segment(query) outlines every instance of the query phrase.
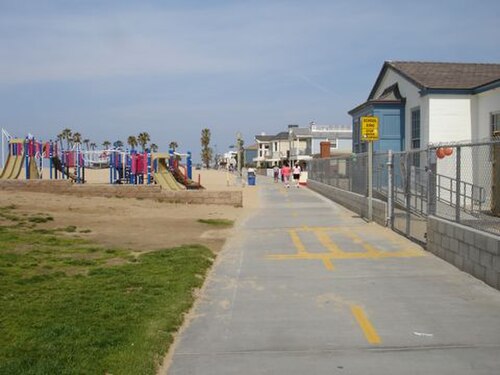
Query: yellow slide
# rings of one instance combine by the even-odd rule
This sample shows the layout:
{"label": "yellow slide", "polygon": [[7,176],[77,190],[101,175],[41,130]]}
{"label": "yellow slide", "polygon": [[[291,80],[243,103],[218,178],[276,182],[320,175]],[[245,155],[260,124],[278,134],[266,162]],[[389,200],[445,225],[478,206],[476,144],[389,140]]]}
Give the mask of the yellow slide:
{"label": "yellow slide", "polygon": [[9,152],[9,154],[7,160],[0,175],[0,179],[4,179],[8,178],[6,176],[10,175],[12,172],[12,165],[13,167],[12,158]]}
{"label": "yellow slide", "polygon": [[163,188],[169,190],[184,190],[185,188],[184,186],[178,183],[168,169],[165,158],[158,158],[158,172],[154,173],[154,177],[158,184]]}
{"label": "yellow slide", "polygon": [[17,155],[15,156],[9,155],[7,161],[0,177],[2,179],[17,179],[20,175],[23,167],[24,155]]}
{"label": "yellow slide", "polygon": [[30,178],[31,179],[39,179],[41,178],[37,164],[37,162],[35,158],[31,157],[29,162]]}

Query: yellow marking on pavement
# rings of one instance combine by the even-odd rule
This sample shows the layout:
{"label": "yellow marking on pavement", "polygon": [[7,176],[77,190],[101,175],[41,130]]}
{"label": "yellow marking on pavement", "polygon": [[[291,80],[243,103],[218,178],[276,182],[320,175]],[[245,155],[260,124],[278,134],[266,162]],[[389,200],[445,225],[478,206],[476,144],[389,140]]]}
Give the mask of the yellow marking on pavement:
{"label": "yellow marking on pavement", "polygon": [[289,234],[299,254],[307,254],[306,251],[305,247],[296,231],[294,230],[289,230]]}
{"label": "yellow marking on pavement", "polygon": [[295,211],[293,212],[292,213],[292,217],[298,217],[298,213]]}
{"label": "yellow marking on pavement", "polygon": [[324,265],[326,269],[331,271],[334,270],[334,266],[331,260],[327,257],[323,257],[322,260]]}
{"label": "yellow marking on pavement", "polygon": [[371,344],[380,344],[381,340],[376,330],[369,320],[362,307],[355,305],[351,305],[351,311],[364,334],[367,341]]}
{"label": "yellow marking on pavement", "polygon": [[345,235],[350,238],[356,243],[361,245],[366,251],[368,254],[375,255],[380,251],[372,245],[366,242],[356,234],[351,231],[345,231],[344,234]]}
{"label": "yellow marking on pavement", "polygon": [[315,231],[314,233],[322,245],[327,249],[333,254],[340,256],[342,255],[342,251],[339,248],[331,239],[325,231]]}
{"label": "yellow marking on pavement", "polygon": [[[364,240],[356,234],[346,228],[343,232],[346,236],[352,239],[354,243],[359,244],[366,251],[358,252],[351,252],[343,251],[332,239],[328,232],[333,231],[329,228],[323,227],[310,227],[305,226],[287,230],[297,251],[295,254],[275,254],[266,256],[267,259],[274,260],[321,260],[327,270],[334,270],[334,265],[333,260],[360,259],[370,259],[401,258],[420,257],[426,255],[421,249],[414,247],[405,248],[395,251],[382,251]],[[299,235],[300,232],[313,232],[320,243],[328,252],[316,253],[308,252]]]}

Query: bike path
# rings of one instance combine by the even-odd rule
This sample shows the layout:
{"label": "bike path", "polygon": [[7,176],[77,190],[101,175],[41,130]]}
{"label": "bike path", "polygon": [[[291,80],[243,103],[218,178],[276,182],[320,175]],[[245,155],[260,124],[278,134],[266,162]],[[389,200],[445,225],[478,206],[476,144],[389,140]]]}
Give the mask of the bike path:
{"label": "bike path", "polygon": [[218,258],[189,325],[181,332],[168,374],[482,374],[500,374],[500,293],[450,265],[388,229],[362,220],[353,213],[307,189],[285,188],[264,178],[259,178],[260,207],[255,214],[239,223]]}

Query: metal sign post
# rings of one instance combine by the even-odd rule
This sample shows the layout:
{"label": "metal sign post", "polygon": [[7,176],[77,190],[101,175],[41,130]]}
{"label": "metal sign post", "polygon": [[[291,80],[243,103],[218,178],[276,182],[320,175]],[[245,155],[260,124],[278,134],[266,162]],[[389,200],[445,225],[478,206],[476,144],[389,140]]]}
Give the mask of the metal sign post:
{"label": "metal sign post", "polygon": [[368,141],[368,221],[372,221],[373,217],[373,141],[379,140],[379,121],[378,117],[370,116],[368,117],[361,117],[361,141]]}

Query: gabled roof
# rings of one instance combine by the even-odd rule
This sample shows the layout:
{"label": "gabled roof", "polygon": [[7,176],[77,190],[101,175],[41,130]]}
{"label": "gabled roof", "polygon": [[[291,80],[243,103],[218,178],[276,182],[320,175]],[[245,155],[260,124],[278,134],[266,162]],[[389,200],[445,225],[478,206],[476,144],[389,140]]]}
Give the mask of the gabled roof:
{"label": "gabled roof", "polygon": [[461,91],[468,90],[472,92],[486,86],[496,83],[500,83],[500,64],[457,63],[433,62],[386,61],[383,66],[367,100],[372,100],[387,70],[391,69],[395,71],[419,88],[425,90],[457,90]]}
{"label": "gabled roof", "polygon": [[404,105],[406,101],[406,98],[403,98],[399,90],[399,85],[396,83],[388,87],[387,87],[379,97],[375,99],[370,99],[358,106],[348,112],[351,116],[352,115],[357,112],[366,107],[374,104],[385,105]]}

